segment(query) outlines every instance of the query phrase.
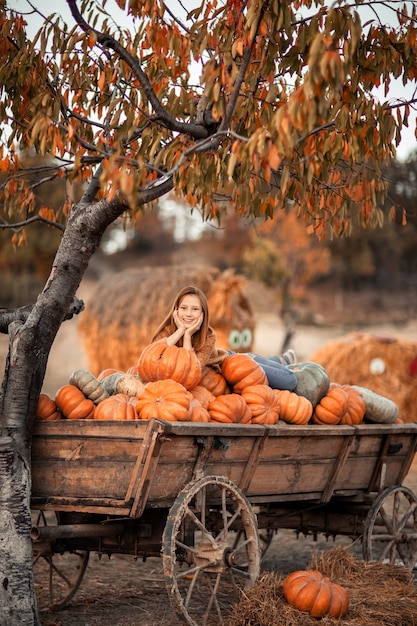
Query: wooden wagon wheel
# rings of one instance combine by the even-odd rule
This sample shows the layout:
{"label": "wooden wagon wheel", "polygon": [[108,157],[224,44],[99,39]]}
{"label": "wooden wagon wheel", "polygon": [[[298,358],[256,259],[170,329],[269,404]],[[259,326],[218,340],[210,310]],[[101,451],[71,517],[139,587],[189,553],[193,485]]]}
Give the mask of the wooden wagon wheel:
{"label": "wooden wagon wheel", "polygon": [[[262,560],[265,556],[271,544],[275,534],[275,530],[271,528],[264,529],[259,529],[259,540],[261,559]],[[243,531],[237,531],[234,542],[234,546],[238,544],[241,540]]]}
{"label": "wooden wagon wheel", "polygon": [[415,495],[409,488],[402,486],[393,486],[384,490],[377,498],[369,511],[365,525],[363,540],[363,555],[366,560],[384,562],[394,565],[403,565],[412,570],[417,563],[417,499]]}
{"label": "wooden wagon wheel", "polygon": [[[216,624],[222,624],[224,616],[232,604],[238,600],[241,590],[256,583],[260,570],[260,549],[257,522],[249,501],[233,482],[225,478],[214,476],[208,476],[187,485],[179,494],[169,512],[162,539],[162,551],[165,580],[171,604],[181,620],[193,626]],[[235,543],[237,531],[240,535],[239,541]]]}
{"label": "wooden wagon wheel", "polygon": [[[54,552],[50,544],[46,542],[33,542],[33,570],[38,606],[40,610],[48,609],[54,611],[59,611],[68,604],[80,586],[88,564],[89,556],[89,551],[77,551],[60,553]],[[46,513],[39,511],[35,521],[36,526],[49,526],[57,524],[57,515],[53,512]]]}

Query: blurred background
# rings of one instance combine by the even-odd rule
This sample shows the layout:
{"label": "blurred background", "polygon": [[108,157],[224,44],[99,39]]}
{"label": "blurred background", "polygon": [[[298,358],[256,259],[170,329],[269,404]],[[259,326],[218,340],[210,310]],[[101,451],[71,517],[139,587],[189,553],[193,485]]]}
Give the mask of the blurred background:
{"label": "blurred background", "polygon": [[[417,154],[404,162],[396,162],[383,174],[389,179],[389,192],[386,204],[384,225],[373,229],[363,229],[358,223],[349,238],[318,242],[314,236],[307,236],[304,224],[291,212],[278,214],[275,220],[250,222],[232,213],[226,215],[221,225],[203,222],[198,212],[190,213],[189,207],[173,196],[164,197],[158,204],[143,211],[133,221],[127,216],[108,229],[100,250],[93,258],[77,294],[88,305],[94,301],[96,309],[104,311],[117,305],[112,297],[111,286],[120,282],[118,273],[146,268],[194,267],[207,274],[212,267],[221,272],[228,271],[243,279],[242,288],[252,310],[254,324],[252,350],[265,354],[277,354],[291,347],[300,360],[310,360],[323,345],[354,331],[402,337],[413,342],[417,337]],[[49,274],[60,236],[58,231],[35,224],[30,229],[27,244],[16,249],[12,246],[9,233],[0,231],[0,279],[2,307],[16,307],[35,302]],[[77,318],[63,323],[50,355],[44,390],[52,395],[66,382],[73,369],[88,368],[91,364],[85,350],[85,336],[90,331],[78,332],[83,313]],[[61,182],[53,182],[39,190],[39,203],[47,193],[49,203],[62,203],[66,191]],[[7,354],[8,338],[2,334],[0,346],[2,358]],[[141,298],[140,292],[134,289],[128,296],[132,303]],[[33,165],[41,158],[27,156],[28,165]],[[77,200],[82,190],[72,189],[73,199]],[[101,342],[109,341],[110,334],[105,332],[100,337]],[[155,327],[162,317],[159,313],[155,318]]]}

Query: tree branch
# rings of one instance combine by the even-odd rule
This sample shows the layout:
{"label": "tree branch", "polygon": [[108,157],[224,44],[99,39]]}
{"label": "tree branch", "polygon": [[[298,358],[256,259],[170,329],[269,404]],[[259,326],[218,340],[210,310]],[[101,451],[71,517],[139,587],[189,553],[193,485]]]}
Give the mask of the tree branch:
{"label": "tree branch", "polygon": [[134,57],[118,42],[111,36],[95,29],[89,25],[79,11],[75,0],[67,0],[72,16],[81,29],[86,33],[90,31],[95,34],[99,43],[104,47],[112,49],[118,56],[126,62],[141,83],[143,91],[154,109],[161,123],[167,128],[174,131],[188,134],[194,138],[199,139],[207,137],[208,133],[207,129],[202,125],[180,122],[171,117],[166,111],[157,97],[147,76],[143,70],[138,60]]}
{"label": "tree branch", "polygon": [[[225,114],[218,130],[221,133],[227,130],[229,126],[240,94],[240,90],[245,78],[246,72],[249,66],[252,57],[253,49],[258,34],[259,24],[261,23],[263,14],[267,3],[264,2],[261,9],[258,22],[257,27],[250,45],[245,51],[243,56],[243,60],[235,83],[233,92],[227,104]],[[216,143],[219,144],[221,140],[219,138]]]}
{"label": "tree branch", "polygon": [[[4,334],[8,334],[8,327],[13,322],[21,322],[25,323],[32,310],[35,305],[32,304],[13,309],[0,308],[0,332]],[[84,310],[85,306],[83,301],[74,296],[73,300],[65,317],[64,320],[72,319],[74,315],[78,315]]]}
{"label": "tree branch", "polygon": [[13,230],[15,229],[19,229],[31,223],[38,221],[42,222],[50,226],[52,226],[64,232],[65,228],[64,226],[58,223],[51,220],[45,218],[39,215],[34,216],[20,222],[10,223],[4,223],[0,224],[0,229],[9,229]]}

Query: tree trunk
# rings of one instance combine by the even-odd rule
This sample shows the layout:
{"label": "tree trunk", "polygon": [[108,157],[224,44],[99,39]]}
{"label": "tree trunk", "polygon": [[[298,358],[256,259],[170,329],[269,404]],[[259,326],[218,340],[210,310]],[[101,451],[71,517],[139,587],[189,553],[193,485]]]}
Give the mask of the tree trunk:
{"label": "tree trunk", "polygon": [[0,625],[11,626],[39,626],[40,622],[37,609],[32,570],[32,550],[30,536],[31,523],[30,508],[31,478],[30,464],[32,432],[36,408],[43,382],[50,349],[62,322],[65,318],[89,261],[96,249],[105,230],[126,208],[119,203],[110,204],[103,202],[96,205],[81,205],[74,210],[57,253],[48,281],[25,322],[19,321],[12,322],[9,326],[10,343],[0,398]]}
{"label": "tree trunk", "polygon": [[[97,249],[106,228],[125,212],[128,208],[119,197],[109,202],[105,200],[93,204],[98,188],[99,168],[79,204],[73,207],[48,280],[36,303],[24,320],[18,316],[9,326],[9,349],[0,397],[0,626],[40,626],[40,621],[37,609],[32,570],[32,552],[30,536],[31,523],[30,508],[31,482],[31,442],[36,409],[44,378],[50,350],[60,327],[70,311],[77,290],[90,260]],[[139,193],[138,205],[148,203],[172,190],[172,177],[167,177],[163,182]]]}
{"label": "tree trunk", "polygon": [[40,624],[36,606],[32,568],[32,547],[30,537],[30,461],[28,457],[28,447],[21,439],[18,432],[2,428],[0,432],[0,471],[1,475],[0,494],[0,623],[9,626],[17,624],[24,625]]}

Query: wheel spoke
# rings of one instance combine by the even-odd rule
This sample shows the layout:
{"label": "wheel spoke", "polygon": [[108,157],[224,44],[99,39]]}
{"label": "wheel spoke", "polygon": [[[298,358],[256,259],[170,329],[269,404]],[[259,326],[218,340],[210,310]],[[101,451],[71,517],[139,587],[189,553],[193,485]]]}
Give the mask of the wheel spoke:
{"label": "wheel spoke", "polygon": [[184,604],[187,609],[189,607],[194,589],[195,586],[197,582],[198,576],[199,573],[201,568],[195,568],[195,571],[194,569],[195,574],[193,575],[186,595]]}
{"label": "wheel spoke", "polygon": [[198,549],[188,545],[176,539],[175,544],[177,548],[181,548],[189,552],[194,554],[198,554],[199,553]]}
{"label": "wheel spoke", "polygon": [[417,505],[417,503],[415,504],[410,505],[409,509],[404,513],[403,517],[399,520],[398,524],[397,531],[402,531],[410,519],[411,516],[415,513]]}
{"label": "wheel spoke", "polygon": [[[388,554],[389,556],[389,563],[392,564],[394,559],[396,545],[394,540],[392,538],[386,543],[385,547],[383,547],[378,560],[382,562],[386,560]],[[379,541],[379,536],[378,539]]]}
{"label": "wheel spoke", "polygon": [[393,515],[391,519],[390,520],[390,513],[386,512],[384,507],[382,505],[381,508],[379,512],[384,523],[384,525],[388,532],[391,536],[395,534],[391,520],[392,519],[394,519]]}
{"label": "wheel spoke", "polygon": [[204,571],[205,568],[210,567],[216,565],[215,561],[210,562],[208,561],[203,564],[197,565],[199,566],[190,567],[190,568],[186,570],[182,570],[176,574],[177,579],[179,580],[183,578],[188,578],[197,574],[202,571]]}
{"label": "wheel spoke", "polygon": [[200,530],[204,534],[205,538],[209,540],[215,547],[216,543],[216,540],[208,530],[203,522],[199,520],[195,513],[188,506],[185,512],[185,516],[188,516],[195,525],[196,529],[194,530]]}
{"label": "wheel spoke", "polygon": [[231,577],[232,576],[238,573],[239,577],[249,579],[250,577],[249,573],[248,573],[247,569],[242,568],[238,567],[231,567],[230,570]]}
{"label": "wheel spoke", "polygon": [[51,573],[55,572],[60,579],[69,587],[72,585],[71,581],[62,569],[56,565],[56,564],[52,558],[50,558],[50,563]]}
{"label": "wheel spoke", "polygon": [[232,527],[235,521],[239,518],[241,514],[241,510],[239,508],[239,510],[229,517],[229,519],[226,518],[224,521],[224,525],[222,530],[223,534],[227,534],[227,533]]}
{"label": "wheel spoke", "polygon": [[199,511],[201,515],[201,523],[204,527],[206,523],[205,517],[206,513],[206,489],[201,489],[201,491],[196,495],[195,502],[196,506],[195,507],[196,511]]}

